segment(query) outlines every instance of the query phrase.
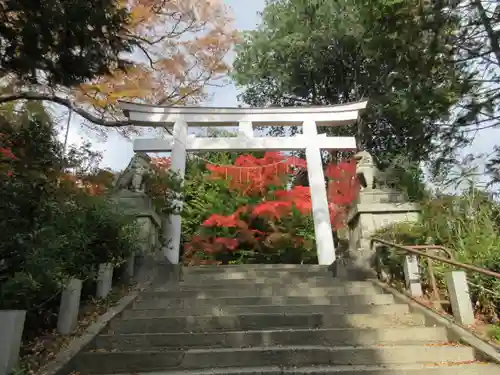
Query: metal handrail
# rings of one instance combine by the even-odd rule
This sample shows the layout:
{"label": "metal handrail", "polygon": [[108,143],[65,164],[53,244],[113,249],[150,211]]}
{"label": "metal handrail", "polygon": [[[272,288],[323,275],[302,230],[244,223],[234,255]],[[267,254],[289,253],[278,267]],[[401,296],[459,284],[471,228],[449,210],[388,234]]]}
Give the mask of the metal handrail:
{"label": "metal handrail", "polygon": [[449,259],[454,259],[454,257],[450,249],[440,245],[404,245],[406,246],[413,249],[420,250],[437,250],[442,251],[446,253]]}
{"label": "metal handrail", "polygon": [[[402,250],[411,254],[418,255],[424,257],[457,267],[463,269],[470,271],[476,272],[484,275],[500,279],[500,273],[499,273],[482,268],[467,264],[463,263],[457,261],[452,258],[448,259],[434,255],[425,253],[425,252],[415,249],[414,246],[407,246],[394,243],[384,240],[380,238],[373,237],[371,240],[371,245],[375,242],[398,249]],[[419,245],[419,248],[435,249],[444,250],[445,248],[441,246],[435,245]],[[447,248],[445,251],[451,254]]]}

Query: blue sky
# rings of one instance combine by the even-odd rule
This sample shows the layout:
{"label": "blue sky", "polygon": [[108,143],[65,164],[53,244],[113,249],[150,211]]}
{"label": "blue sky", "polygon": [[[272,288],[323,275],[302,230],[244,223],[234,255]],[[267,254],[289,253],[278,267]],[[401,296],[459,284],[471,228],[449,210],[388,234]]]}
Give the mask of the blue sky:
{"label": "blue sky", "polygon": [[[92,136],[91,140],[95,148],[102,151],[104,158],[101,166],[119,170],[123,169],[128,163],[133,154],[132,142],[124,139],[120,136],[110,131],[107,141],[100,141]],[[260,23],[260,18],[257,13],[263,10],[265,4],[265,0],[225,0],[226,4],[231,7],[236,24],[236,28],[240,30],[247,30],[255,28]],[[231,84],[222,88],[215,88],[210,91],[210,99],[202,105],[209,106],[237,106],[238,103],[237,98],[238,93],[235,86]],[[488,152],[497,144],[500,137],[500,129],[486,130],[477,135],[474,144],[469,148],[461,151],[464,155],[470,152],[475,153],[481,153]],[[79,124],[79,120],[77,116],[73,116],[69,137],[69,144],[81,143],[83,140],[88,139],[88,135],[82,132]]]}

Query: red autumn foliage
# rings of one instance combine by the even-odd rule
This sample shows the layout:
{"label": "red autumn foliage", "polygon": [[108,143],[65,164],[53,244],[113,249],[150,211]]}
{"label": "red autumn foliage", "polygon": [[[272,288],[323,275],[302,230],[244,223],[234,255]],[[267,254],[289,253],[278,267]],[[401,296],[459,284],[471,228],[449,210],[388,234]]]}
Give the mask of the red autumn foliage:
{"label": "red autumn foliage", "polygon": [[104,182],[96,181],[88,176],[80,177],[74,175],[70,173],[62,173],[59,177],[59,183],[64,186],[70,190],[75,191],[80,191],[92,196],[99,196],[104,195],[108,188]]}
{"label": "red autumn foliage", "polygon": [[289,203],[293,203],[297,210],[303,214],[310,214],[312,209],[312,205],[310,191],[310,187],[299,186],[295,186],[288,190],[282,190],[274,192],[274,195],[281,201]]}
{"label": "red autumn foliage", "polygon": [[217,237],[193,236],[190,243],[185,244],[184,249],[184,255],[185,259],[189,259],[187,263],[189,265],[201,265],[218,264],[221,263],[211,259],[205,259],[197,254],[199,252],[209,256],[213,254],[225,251],[235,251],[239,245],[239,241],[235,238]]}
{"label": "red autumn foliage", "polygon": [[206,227],[225,227],[229,228],[236,227],[245,227],[245,222],[239,219],[239,213],[235,212],[235,213],[229,216],[225,216],[216,214],[211,215],[208,219],[204,221],[202,225]]}
{"label": "red autumn foliage", "polygon": [[[241,246],[250,246],[258,251],[283,246],[284,242],[295,248],[300,248],[310,242],[301,237],[283,232],[287,226],[281,227],[279,223],[291,215],[294,209],[304,215],[311,215],[312,207],[310,188],[303,186],[294,186],[289,189],[272,191],[276,186],[283,186],[290,181],[290,174],[306,167],[306,162],[300,158],[288,157],[276,152],[267,152],[262,159],[251,155],[243,155],[237,158],[234,164],[225,166],[207,165],[207,169],[211,172],[211,178],[227,180],[229,189],[241,195],[255,198],[262,194],[262,201],[256,204],[241,206],[231,215],[214,214],[202,223],[203,227],[212,228],[218,233],[217,228],[227,228],[230,232],[224,232],[227,237],[218,237],[211,234],[204,236],[195,236],[190,243],[185,245],[185,258],[188,264],[219,264],[209,257],[221,252],[234,252]],[[329,180],[327,189],[332,226],[334,230],[344,227],[348,207],[356,199],[359,189],[359,184],[356,177],[356,161],[343,161],[328,166],[325,173]],[[264,219],[269,224],[265,232],[251,227],[255,218]]]}
{"label": "red autumn foliage", "polygon": [[[288,158],[278,153],[269,152],[262,158],[257,158],[251,155],[240,156],[236,161],[234,166],[218,166],[208,165],[207,169],[212,172],[212,178],[228,178],[230,189],[236,190],[245,195],[252,195],[266,192],[270,186],[282,184],[285,177],[297,167],[303,168],[306,164],[304,160],[297,158]],[[329,179],[327,194],[328,194],[330,216],[333,229],[342,228],[345,224],[347,207],[356,199],[359,189],[359,183],[356,177],[356,162],[352,160],[329,165],[324,173]],[[251,208],[252,215],[277,220],[289,214],[294,206],[301,214],[311,214],[312,205],[309,187],[295,186],[288,190],[279,190],[273,193],[277,200],[273,201],[264,201]],[[203,225],[207,226],[236,227],[237,213],[227,217],[216,215],[211,216]]]}
{"label": "red autumn foliage", "polygon": [[11,142],[7,139],[7,135],[3,133],[0,133],[0,162],[7,167],[6,174],[8,177],[12,177],[14,173],[11,169],[10,163],[19,159],[16,156],[12,151],[11,147]]}
{"label": "red autumn foliage", "polygon": [[6,158],[8,159],[15,160],[18,158],[15,156],[10,148],[2,147],[0,147],[0,154]]}
{"label": "red autumn foliage", "polygon": [[170,168],[171,163],[171,159],[168,157],[159,157],[155,158],[151,158],[151,166],[156,169],[162,171],[164,171]]}
{"label": "red autumn foliage", "polygon": [[252,155],[241,155],[235,161],[234,165],[219,166],[208,164],[207,168],[212,174],[212,178],[217,179],[224,179],[228,181],[229,189],[238,191],[243,195],[256,195],[263,194],[271,186],[281,185],[286,177],[297,168],[305,168],[306,164],[305,160],[295,157],[290,157],[277,152],[266,152],[263,158],[257,158]]}
{"label": "red autumn foliage", "polygon": [[342,161],[336,164],[330,164],[326,169],[325,174],[329,180],[327,193],[328,197],[331,222],[334,229],[338,229],[344,227],[346,223],[348,208],[357,197],[360,187],[359,182],[356,176],[356,162],[354,159],[349,161]]}

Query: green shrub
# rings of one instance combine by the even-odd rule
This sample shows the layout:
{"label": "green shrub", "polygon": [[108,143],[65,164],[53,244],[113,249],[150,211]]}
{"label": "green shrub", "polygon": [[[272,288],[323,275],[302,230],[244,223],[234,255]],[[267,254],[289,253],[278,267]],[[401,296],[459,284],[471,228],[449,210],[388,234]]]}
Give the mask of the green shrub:
{"label": "green shrub", "polygon": [[2,159],[0,171],[0,214],[2,218],[0,222],[0,309],[28,309],[25,333],[30,334],[39,329],[50,326],[54,323],[59,302],[59,296],[63,286],[70,278],[91,279],[99,263],[109,262],[118,265],[137,248],[137,231],[130,218],[122,214],[111,200],[103,196],[90,196],[78,189],[70,189],[60,182],[62,167],[61,146],[57,141],[51,125],[35,114],[15,123],[0,119],[0,131],[15,155],[15,159]]}
{"label": "green shrub", "polygon": [[[500,247],[499,206],[497,202],[481,191],[472,188],[461,195],[453,196],[438,196],[422,202],[422,214],[418,223],[407,223],[392,225],[379,231],[376,235],[390,241],[406,245],[427,244],[443,245],[451,250],[453,258],[460,262],[499,272],[500,268]],[[472,300],[478,312],[494,320],[497,319],[500,295],[500,280],[473,272],[468,272]],[[402,254],[392,249],[384,249],[382,260],[385,269],[395,280],[402,280]],[[445,272],[457,268],[434,261],[434,271],[441,291],[445,294],[444,276]],[[427,279],[427,262],[420,258],[423,271],[424,287],[428,286]]]}

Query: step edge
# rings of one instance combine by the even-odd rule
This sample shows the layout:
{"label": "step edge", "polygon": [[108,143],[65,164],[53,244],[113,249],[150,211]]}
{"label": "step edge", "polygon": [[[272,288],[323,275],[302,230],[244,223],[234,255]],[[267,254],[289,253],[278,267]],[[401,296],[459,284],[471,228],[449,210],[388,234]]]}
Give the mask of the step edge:
{"label": "step edge", "polygon": [[407,345],[367,346],[337,346],[333,347],[329,346],[313,345],[302,345],[276,346],[261,346],[238,348],[189,348],[162,350],[143,350],[137,351],[131,350],[127,350],[111,352],[105,352],[89,351],[80,353],[85,355],[89,354],[102,356],[119,354],[124,355],[146,355],[158,353],[165,354],[178,354],[179,352],[193,354],[200,354],[216,352],[222,354],[236,352],[251,352],[272,351],[276,352],[299,351],[311,351],[340,352],[357,351],[361,350],[365,351],[400,350],[414,350],[422,348],[437,351],[441,350],[448,351],[466,351],[470,353],[473,358],[474,352],[474,348],[465,345],[455,346],[454,345],[446,346]]}
{"label": "step edge", "polygon": [[[370,296],[377,297],[382,296],[387,299],[391,299],[394,297],[390,294],[379,293],[381,294],[351,294],[331,296],[320,296],[292,295],[293,296],[285,295],[277,295],[270,296],[256,295],[236,296],[238,295],[230,296],[207,296],[207,298],[193,298],[190,300],[202,300],[207,299],[214,300],[236,299],[255,298],[255,299],[260,298],[334,298],[338,297],[345,298],[356,298]],[[176,298],[180,300],[184,300],[186,299],[180,298]],[[138,300],[139,303],[146,300]],[[161,300],[161,298],[158,298],[154,300]],[[169,299],[165,298],[166,300],[172,300],[172,298]]]}
{"label": "step edge", "polygon": [[[190,315],[182,316],[174,317],[176,316],[154,317],[134,317],[121,320],[141,320],[164,319],[195,318],[195,319],[216,318],[233,318],[245,316],[270,316],[274,317],[289,316],[302,316],[306,317],[315,316],[334,316],[338,315],[343,316],[346,314],[326,314],[320,312],[316,313],[311,313],[239,313],[232,315],[215,316],[213,315]],[[353,313],[348,316],[385,316],[391,314],[382,314],[360,313]],[[415,317],[419,318],[425,316],[421,313],[411,313],[400,314],[392,314],[399,317],[402,315],[410,317]]]}
{"label": "step edge", "polygon": [[[141,372],[140,375],[216,375],[220,374],[225,375],[226,373],[243,374],[247,373],[254,374],[273,372],[297,374],[311,372],[325,371],[342,374],[343,372],[362,371],[372,371],[397,370],[401,371],[410,370],[419,370],[423,369],[431,371],[441,370],[442,368],[471,369],[479,368],[484,369],[499,367],[488,363],[478,362],[470,363],[448,362],[452,366],[430,366],[430,363],[407,364],[371,365],[346,365],[324,366],[310,366],[288,367],[272,366],[250,367],[234,367],[206,369],[198,369],[175,371],[161,371]],[[130,373],[119,373],[117,374],[99,374],[102,375],[130,375]]]}
{"label": "step edge", "polygon": [[[335,308],[345,308],[347,309],[355,307],[360,307],[358,306],[346,306],[342,304],[327,304],[329,305],[323,304],[319,305],[303,304],[278,305],[272,305],[266,304],[264,305],[237,305],[221,306],[217,306],[207,305],[207,307],[220,308],[225,308],[229,307],[232,308],[239,307],[237,308],[262,307],[262,308],[275,307],[291,308],[300,307],[308,307],[312,306],[319,309],[324,308],[324,309]],[[409,306],[404,303],[391,303],[393,304],[381,305],[371,305],[373,304],[359,305],[362,306],[376,307],[383,306],[383,307],[390,306]],[[126,311],[137,310],[161,310],[159,311],[168,310],[172,310],[169,308],[145,309],[139,308],[134,308]]]}
{"label": "step edge", "polygon": [[398,331],[409,330],[426,330],[434,332],[441,332],[446,333],[446,328],[442,327],[412,326],[400,326],[402,327],[378,328],[357,328],[353,327],[343,328],[320,328],[316,329],[312,328],[300,328],[291,330],[287,329],[273,329],[255,330],[225,331],[199,332],[182,332],[174,333],[176,332],[164,333],[159,332],[143,333],[126,333],[104,334],[99,335],[99,337],[131,336],[143,336],[145,337],[150,336],[187,335],[185,336],[194,335],[209,335],[240,334],[244,333],[249,334],[255,334],[260,333],[265,334],[269,333],[296,332],[300,333],[309,332],[330,332],[332,333],[340,331],[362,331],[375,333],[379,331],[398,330]]}

